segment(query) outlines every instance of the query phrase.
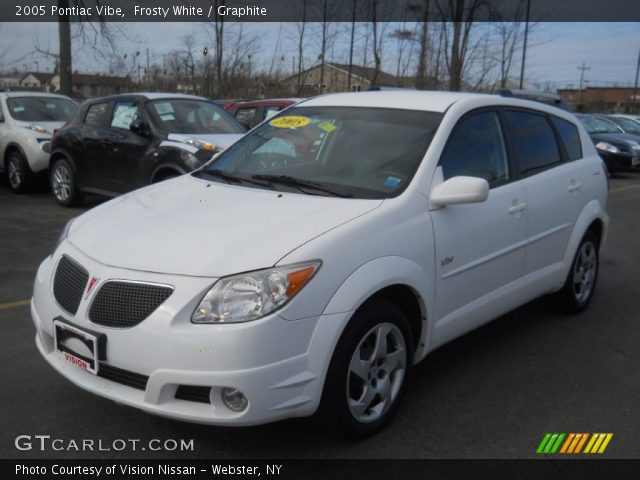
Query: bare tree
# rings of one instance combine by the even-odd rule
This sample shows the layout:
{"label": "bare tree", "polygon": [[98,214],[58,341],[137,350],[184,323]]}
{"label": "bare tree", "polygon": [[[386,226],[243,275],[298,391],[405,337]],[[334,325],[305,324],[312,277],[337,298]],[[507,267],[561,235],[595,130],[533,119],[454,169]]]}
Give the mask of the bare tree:
{"label": "bare tree", "polygon": [[297,94],[302,95],[302,85],[303,81],[302,77],[302,73],[304,69],[304,53],[306,25],[308,0],[302,0],[300,15],[301,13],[301,22],[297,23],[298,38],[297,51],[298,55],[297,72],[298,75],[297,80]]}
{"label": "bare tree", "polygon": [[[382,62],[383,49],[385,33],[389,23],[380,21],[379,18],[391,18],[392,11],[393,7],[393,3],[383,3],[379,0],[368,0],[368,16],[370,20],[372,35],[372,51],[374,59],[374,72],[370,80],[372,85],[377,84]],[[386,5],[387,9],[383,9]]]}
{"label": "bare tree", "polygon": [[[40,45],[37,36],[34,45],[35,51],[42,55],[55,58],[60,78],[60,92],[66,95],[72,95],[72,40],[79,41],[79,49],[86,51],[91,51],[95,58],[99,58],[108,62],[117,62],[119,55],[116,39],[126,37],[124,30],[115,24],[107,22],[104,16],[97,16],[97,21],[80,21],[73,24],[73,33],[69,15],[58,14],[58,26],[59,48],[56,54],[49,47],[45,48]],[[61,11],[66,12],[70,6],[86,7],[84,0],[57,0],[57,4]]]}
{"label": "bare tree", "polygon": [[[20,38],[16,37],[11,40],[8,40],[0,49],[0,67],[5,67],[7,64],[2,60],[19,44],[19,39]],[[14,57],[10,64],[14,64],[22,60],[28,56],[24,54],[16,58]]]}
{"label": "bare tree", "polygon": [[449,79],[449,89],[453,91],[461,91],[463,75],[471,53],[475,53],[476,49],[470,48],[471,34],[477,18],[482,12],[482,10],[490,7],[490,0],[434,0],[439,14],[448,28],[444,35],[444,53]]}
{"label": "bare tree", "polygon": [[[509,5],[505,6],[498,14],[497,21],[493,24],[498,37],[498,49],[499,76],[499,83],[501,88],[506,88],[514,60],[524,45],[524,32],[525,26],[523,22],[526,15],[526,0],[512,0]],[[529,22],[529,36],[538,24]]]}

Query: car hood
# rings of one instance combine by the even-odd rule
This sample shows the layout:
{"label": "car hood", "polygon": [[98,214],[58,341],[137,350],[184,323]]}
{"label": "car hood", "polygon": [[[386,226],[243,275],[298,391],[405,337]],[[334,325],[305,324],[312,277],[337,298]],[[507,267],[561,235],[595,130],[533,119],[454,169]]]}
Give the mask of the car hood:
{"label": "car hood", "polygon": [[243,136],[243,134],[180,134],[170,133],[167,138],[171,141],[182,142],[191,139],[203,141],[214,145],[218,147],[226,148]]}
{"label": "car hood", "polygon": [[81,251],[103,264],[129,269],[171,274],[216,277],[272,266],[291,251],[323,233],[377,208],[383,200],[362,200],[315,196],[242,187],[206,181],[185,175],[131,193],[95,208],[80,217],[73,223],[67,239]]}

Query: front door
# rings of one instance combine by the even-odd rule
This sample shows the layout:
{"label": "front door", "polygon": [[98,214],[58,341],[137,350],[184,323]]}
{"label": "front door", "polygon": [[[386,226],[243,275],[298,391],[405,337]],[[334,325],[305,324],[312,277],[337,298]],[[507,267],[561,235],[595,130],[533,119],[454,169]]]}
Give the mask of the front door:
{"label": "front door", "polygon": [[142,166],[143,160],[150,142],[149,138],[141,135],[130,130],[131,122],[142,115],[138,103],[131,100],[117,101],[114,106],[108,133],[108,174],[113,184],[115,192],[125,192],[135,189],[147,182],[148,178],[142,178],[145,173]]}
{"label": "front door", "polygon": [[512,173],[513,167],[509,161],[500,116],[494,110],[482,110],[465,115],[458,123],[448,141],[440,161],[434,182],[440,182],[456,176],[472,176],[487,179],[490,187],[488,199],[481,203],[444,206],[431,212],[435,239],[436,269],[436,340],[443,340],[475,326],[505,309],[504,301],[523,275],[527,228],[527,207],[524,186]]}

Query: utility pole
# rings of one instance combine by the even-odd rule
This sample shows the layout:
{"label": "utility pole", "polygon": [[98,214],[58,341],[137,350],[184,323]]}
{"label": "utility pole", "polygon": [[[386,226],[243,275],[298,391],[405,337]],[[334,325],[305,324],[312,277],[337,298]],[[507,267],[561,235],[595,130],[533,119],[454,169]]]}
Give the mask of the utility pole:
{"label": "utility pole", "polygon": [[530,8],[531,0],[527,0],[527,5],[525,25],[525,34],[524,39],[522,60],[521,67],[519,86],[520,89],[523,89],[523,84],[524,74],[525,68],[526,54],[528,39],[528,34],[530,14]]}
{"label": "utility pole", "polygon": [[146,73],[145,78],[146,76],[147,89],[150,89],[150,71],[149,52],[149,48],[146,48]]}
{"label": "utility pole", "polygon": [[591,69],[591,67],[587,67],[585,62],[583,61],[582,65],[577,69],[581,71],[580,77],[579,88],[579,102],[582,103],[582,94],[584,79],[584,72]]}
{"label": "utility pole", "polygon": [[639,49],[636,71],[633,94],[633,105],[634,113],[638,113],[637,107],[638,87],[638,83],[640,71],[640,51]]}

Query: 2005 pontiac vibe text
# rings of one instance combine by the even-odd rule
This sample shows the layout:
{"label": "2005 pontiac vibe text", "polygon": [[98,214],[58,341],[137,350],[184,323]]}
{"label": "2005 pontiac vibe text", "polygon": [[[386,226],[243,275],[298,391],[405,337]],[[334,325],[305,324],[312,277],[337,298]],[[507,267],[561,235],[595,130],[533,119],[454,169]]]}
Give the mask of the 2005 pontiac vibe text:
{"label": "2005 pontiac vibe text", "polygon": [[413,365],[439,346],[539,296],[552,293],[559,308],[574,314],[588,307],[596,286],[600,248],[607,234],[607,172],[584,128],[572,114],[537,102],[489,95],[436,92],[384,91],[327,95],[301,102],[262,123],[196,171],[120,196],[68,222],[53,253],[38,268],[31,307],[38,349],[52,367],[75,384],[98,395],[153,413],[181,420],[220,425],[253,425],[320,412],[350,436],[366,436],[378,431],[397,410]]}

